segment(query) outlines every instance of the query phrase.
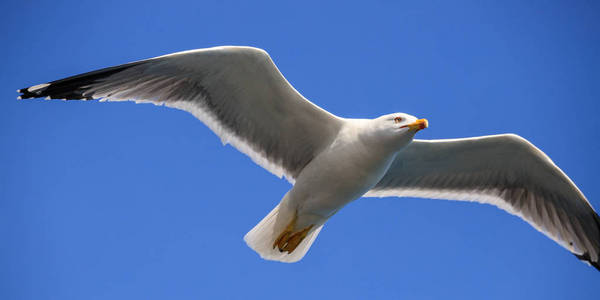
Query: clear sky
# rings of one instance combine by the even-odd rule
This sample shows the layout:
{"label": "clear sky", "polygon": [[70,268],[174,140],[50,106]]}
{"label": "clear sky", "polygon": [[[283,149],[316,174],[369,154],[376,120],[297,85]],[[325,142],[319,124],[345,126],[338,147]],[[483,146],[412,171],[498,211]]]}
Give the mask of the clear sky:
{"label": "clear sky", "polygon": [[188,113],[151,105],[49,101],[16,101],[16,89],[100,68],[179,51],[221,45],[249,45],[266,49],[289,81],[307,98],[338,116],[368,118],[399,111],[430,119],[430,128],[418,133],[418,138],[452,138],[504,133],[518,133],[542,149],[574,180],[596,209],[600,208],[600,187],[598,183],[600,123],[600,6],[597,1],[366,1],[362,3],[313,1],[273,2],[241,1],[1,1],[0,6],[0,53],[3,58],[0,74],[0,280],[0,299],[305,299],[309,297],[358,299],[391,298],[420,299],[452,298],[469,299],[599,299],[600,272],[578,261],[575,257],[523,221],[492,206],[449,201],[391,198],[358,200],[344,208],[328,222],[304,260],[293,265],[261,260],[241,238],[275,206],[291,185],[260,168],[230,146],[223,147],[215,135]]}

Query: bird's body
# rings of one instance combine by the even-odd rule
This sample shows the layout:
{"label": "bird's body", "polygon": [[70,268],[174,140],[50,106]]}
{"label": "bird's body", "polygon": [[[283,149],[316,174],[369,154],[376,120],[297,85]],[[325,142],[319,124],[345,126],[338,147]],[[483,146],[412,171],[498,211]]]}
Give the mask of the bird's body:
{"label": "bird's body", "polygon": [[[307,234],[313,233],[317,234],[324,223],[341,208],[350,202],[359,198],[376,185],[386,173],[398,152],[411,141],[415,131],[411,131],[402,138],[391,139],[386,134],[388,126],[378,126],[394,116],[388,116],[372,120],[362,119],[342,119],[343,124],[335,139],[307,165],[303,169],[296,179],[294,186],[283,198],[275,210],[278,217],[273,225],[273,232],[282,231],[294,219],[294,229],[310,228]],[[310,239],[298,245],[301,251],[295,253],[283,253],[277,249],[267,247],[269,244],[253,234],[256,230],[263,233],[260,222],[245,238],[249,245],[265,258],[286,261],[294,261],[310,247]],[[414,117],[402,114],[407,122],[417,121]],[[269,220],[268,216],[265,221]]]}
{"label": "bird's body", "polygon": [[302,97],[283,77],[267,53],[260,49],[245,47],[219,47],[181,52],[99,70],[18,90],[20,99],[43,97],[48,99],[125,101],[148,102],[188,111],[202,121],[222,139],[250,157],[253,161],[280,177],[285,176],[293,185],[275,208],[244,237],[247,244],[264,258],[293,263],[304,256],[327,220],[346,204],[361,197],[403,196],[474,201],[491,204],[520,217],[584,261],[600,269],[600,218],[582,193],[568,177],[542,152],[523,138],[510,134],[461,139],[428,141],[412,140],[416,132],[427,127],[427,121],[402,113],[388,114],[375,119],[344,119],[327,112]]}
{"label": "bird's body", "polygon": [[378,140],[376,134],[356,134],[365,131],[372,120],[356,120],[348,119],[331,145],[327,148],[305,167],[296,180],[295,184],[289,193],[290,201],[298,208],[299,213],[316,214],[325,218],[329,217],[347,203],[359,198],[379,182],[386,172],[400,148],[384,147],[372,147]]}

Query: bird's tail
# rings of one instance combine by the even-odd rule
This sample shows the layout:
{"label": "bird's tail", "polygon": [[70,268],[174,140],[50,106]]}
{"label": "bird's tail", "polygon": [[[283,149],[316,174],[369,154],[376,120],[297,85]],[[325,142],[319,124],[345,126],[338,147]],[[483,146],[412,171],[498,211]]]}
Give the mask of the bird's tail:
{"label": "bird's tail", "polygon": [[248,246],[258,253],[263,259],[272,260],[290,263],[298,261],[303,258],[321,230],[323,226],[322,224],[317,227],[311,229],[306,236],[291,253],[285,251],[281,251],[276,247],[273,246],[275,241],[288,224],[294,217],[294,212],[289,212],[284,209],[279,209],[282,205],[280,203],[252,229],[243,237]]}

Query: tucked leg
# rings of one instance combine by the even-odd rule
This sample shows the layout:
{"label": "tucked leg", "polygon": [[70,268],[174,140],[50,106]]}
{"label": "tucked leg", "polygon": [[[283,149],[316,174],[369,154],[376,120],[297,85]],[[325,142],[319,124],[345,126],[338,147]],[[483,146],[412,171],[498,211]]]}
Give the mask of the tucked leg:
{"label": "tucked leg", "polygon": [[290,223],[286,227],[283,231],[273,243],[273,248],[277,247],[281,253],[282,252],[287,251],[288,253],[292,253],[302,241],[306,236],[310,230],[314,225],[310,225],[298,231],[294,232],[297,218],[297,215],[294,215],[294,217]]}

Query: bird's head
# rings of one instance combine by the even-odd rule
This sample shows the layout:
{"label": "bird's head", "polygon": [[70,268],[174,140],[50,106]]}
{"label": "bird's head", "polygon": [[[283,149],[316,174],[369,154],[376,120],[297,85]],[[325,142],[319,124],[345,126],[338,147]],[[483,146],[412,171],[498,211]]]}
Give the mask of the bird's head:
{"label": "bird's head", "polygon": [[411,115],[403,113],[394,113],[385,115],[373,120],[374,124],[375,133],[382,142],[389,145],[394,148],[399,149],[411,142],[416,132],[417,132],[428,127],[428,121],[425,119],[418,119]]}

